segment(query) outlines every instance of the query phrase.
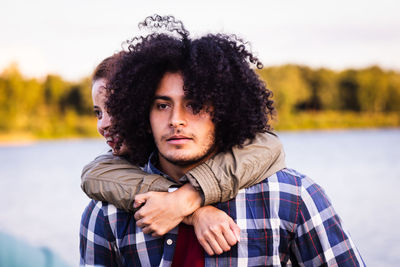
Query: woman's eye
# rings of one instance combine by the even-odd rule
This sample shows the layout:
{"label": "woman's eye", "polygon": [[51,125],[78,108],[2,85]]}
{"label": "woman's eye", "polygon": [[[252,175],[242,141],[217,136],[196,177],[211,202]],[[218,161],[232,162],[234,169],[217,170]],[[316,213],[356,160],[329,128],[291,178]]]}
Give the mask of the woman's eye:
{"label": "woman's eye", "polygon": [[102,115],[101,111],[97,110],[94,110],[94,113],[97,119],[100,119]]}

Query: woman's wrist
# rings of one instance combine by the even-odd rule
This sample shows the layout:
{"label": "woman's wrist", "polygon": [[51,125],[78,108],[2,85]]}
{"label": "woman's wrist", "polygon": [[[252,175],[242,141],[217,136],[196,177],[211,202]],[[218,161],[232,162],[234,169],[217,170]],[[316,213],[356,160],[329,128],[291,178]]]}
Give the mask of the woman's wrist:
{"label": "woman's wrist", "polygon": [[201,194],[189,183],[187,183],[171,194],[175,194],[177,198],[177,203],[180,207],[183,212],[184,216],[187,216],[191,214],[199,208],[201,207],[202,199]]}

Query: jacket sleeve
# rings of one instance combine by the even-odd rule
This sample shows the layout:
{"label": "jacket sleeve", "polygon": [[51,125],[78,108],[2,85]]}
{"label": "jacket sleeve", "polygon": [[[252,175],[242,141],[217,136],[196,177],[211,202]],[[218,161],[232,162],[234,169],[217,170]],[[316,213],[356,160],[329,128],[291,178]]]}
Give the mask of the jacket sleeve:
{"label": "jacket sleeve", "polygon": [[[231,151],[218,154],[212,158],[188,172],[185,176],[193,186],[202,193],[204,205],[220,202],[224,202],[235,197],[239,189],[252,186],[285,167],[283,148],[278,138],[272,133],[257,134],[253,142],[248,142],[242,147],[234,147]],[[89,197],[96,200],[107,201],[114,204],[119,208],[127,210],[133,210],[134,195],[150,191],[168,191],[169,187],[176,184],[158,175],[147,174],[124,159],[113,155],[109,153],[98,157],[92,162],[85,166],[82,173],[82,189]]]}
{"label": "jacket sleeve", "polygon": [[150,191],[168,191],[169,187],[176,184],[159,175],[151,174],[146,173],[138,167],[130,163],[125,159],[108,153],[98,157],[83,168],[81,179],[82,179],[81,186],[82,190],[87,194],[89,198],[101,201],[106,201],[114,204],[116,207],[131,211],[133,211],[134,198],[136,194],[143,193]]}
{"label": "jacket sleeve", "polygon": [[260,182],[285,167],[285,157],[282,145],[277,136],[269,132],[257,134],[254,140],[246,143],[241,147],[235,147],[228,152],[218,154],[201,165],[198,166],[186,174],[187,178],[196,189],[201,188],[204,195],[204,205],[220,202],[224,202],[234,198],[237,194],[239,189],[246,188]]}

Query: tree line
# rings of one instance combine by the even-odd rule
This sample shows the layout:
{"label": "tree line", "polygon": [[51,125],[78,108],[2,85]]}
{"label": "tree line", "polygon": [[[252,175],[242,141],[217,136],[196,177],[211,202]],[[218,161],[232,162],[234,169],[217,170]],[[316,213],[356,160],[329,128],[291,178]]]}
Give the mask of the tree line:
{"label": "tree line", "polygon": [[90,136],[95,134],[95,123],[92,115],[91,82],[89,78],[85,78],[78,82],[71,82],[64,80],[60,75],[47,75],[44,79],[26,78],[21,74],[16,65],[10,65],[0,76],[0,133],[30,133],[37,137],[57,137],[80,136]]}
{"label": "tree line", "polygon": [[[349,111],[362,114],[367,113],[400,114],[400,73],[388,70],[384,70],[377,66],[360,69],[349,69],[341,71],[336,71],[324,68],[314,69],[307,66],[293,65],[267,67],[257,71],[260,76],[274,95],[273,99],[279,114],[295,114],[303,112],[322,112],[326,111],[345,112]],[[0,133],[27,132],[39,137],[95,136],[96,132],[94,115],[92,116],[91,84],[90,77],[85,78],[77,82],[70,82],[57,75],[47,75],[44,79],[27,78],[22,75],[16,65],[11,65],[0,74]]]}
{"label": "tree line", "polygon": [[323,68],[315,69],[306,66],[292,65],[285,65],[276,67],[268,67],[258,71],[259,74],[266,83],[268,88],[272,90],[275,96],[276,104],[279,112],[316,111],[325,111],[329,110],[342,111],[367,112],[373,113],[376,112],[400,112],[400,73],[393,71],[386,71],[377,66],[373,66],[362,69],[349,69],[342,71],[335,71]]}

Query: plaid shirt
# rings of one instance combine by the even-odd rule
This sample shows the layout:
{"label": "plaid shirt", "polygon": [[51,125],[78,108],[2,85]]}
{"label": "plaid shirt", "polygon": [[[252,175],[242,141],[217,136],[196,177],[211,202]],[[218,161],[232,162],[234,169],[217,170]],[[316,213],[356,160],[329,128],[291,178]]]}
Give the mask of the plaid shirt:
{"label": "plaid shirt", "polygon": [[[350,237],[342,227],[340,219],[333,208],[323,189],[307,177],[293,170],[283,169],[260,183],[249,188],[240,190],[235,199],[214,205],[224,211],[235,220],[241,230],[240,242],[229,251],[217,256],[209,256],[205,254],[205,266],[306,266],[361,266],[365,265],[358,251]],[[153,237],[142,232],[140,228],[136,226],[133,214],[116,208],[111,204],[92,200],[85,210],[82,216],[80,234],[80,240],[81,266],[171,266],[177,239],[177,227],[162,237]],[[161,173],[149,163],[144,170],[151,173]]]}

